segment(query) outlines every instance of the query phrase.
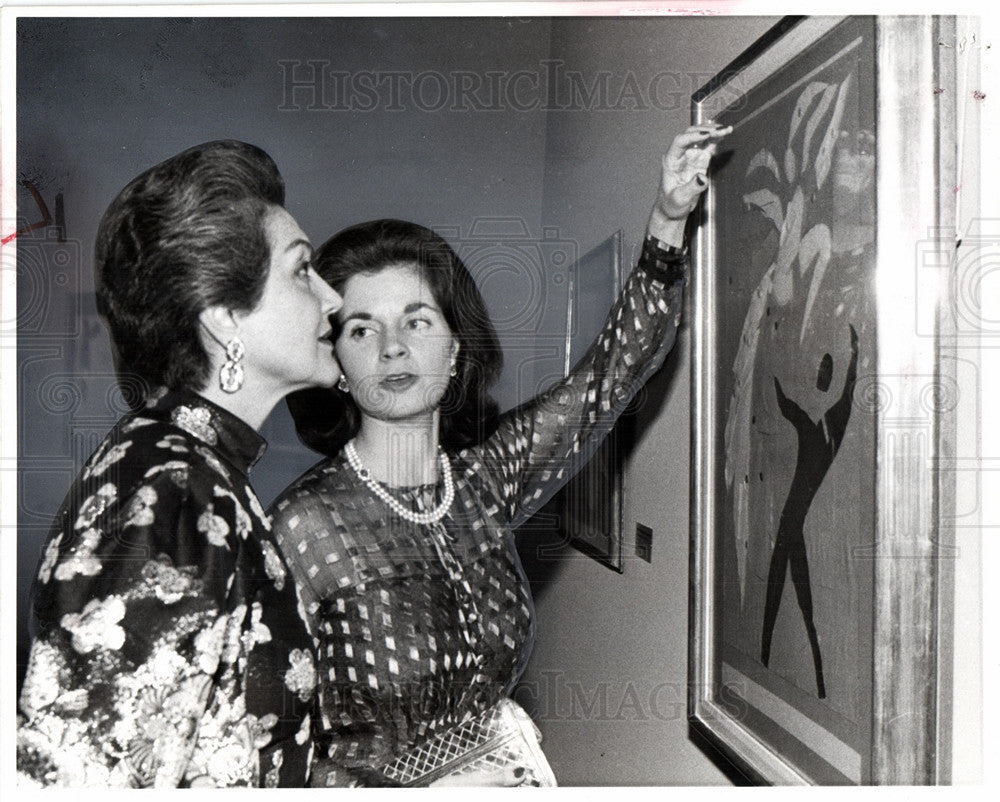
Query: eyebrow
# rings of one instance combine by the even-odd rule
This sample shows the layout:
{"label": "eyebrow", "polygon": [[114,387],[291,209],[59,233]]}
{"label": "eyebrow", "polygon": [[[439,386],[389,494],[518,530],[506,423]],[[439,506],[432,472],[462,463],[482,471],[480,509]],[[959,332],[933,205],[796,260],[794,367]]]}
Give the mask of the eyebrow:
{"label": "eyebrow", "polygon": [[[403,314],[409,314],[424,308],[428,309],[435,312],[440,312],[437,308],[425,302],[412,302],[404,307]],[[365,320],[373,320],[374,316],[367,312],[359,311],[346,315],[344,318],[345,321],[354,319]]]}
{"label": "eyebrow", "polygon": [[313,248],[311,244],[307,239],[299,238],[290,243],[286,248],[286,253],[300,246],[304,246],[311,256],[313,252]]}

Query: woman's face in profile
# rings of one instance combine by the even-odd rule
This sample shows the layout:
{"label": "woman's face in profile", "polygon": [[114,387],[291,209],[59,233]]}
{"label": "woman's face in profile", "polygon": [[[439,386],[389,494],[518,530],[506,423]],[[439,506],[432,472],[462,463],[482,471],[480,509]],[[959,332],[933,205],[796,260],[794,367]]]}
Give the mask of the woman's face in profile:
{"label": "woman's face in profile", "polygon": [[311,267],[312,248],[293,217],[282,207],[272,207],[265,218],[264,228],[270,247],[270,262],[262,297],[255,308],[240,318],[240,336],[246,347],[247,383],[253,382],[255,387],[283,395],[296,389],[313,386],[332,386],[341,376],[329,336],[332,330],[329,317],[341,307],[342,299]]}
{"label": "woman's face in profile", "polygon": [[342,327],[336,345],[337,356],[349,385],[351,394],[362,413],[381,420],[394,421],[416,420],[430,416],[437,410],[449,382],[452,361],[458,351],[458,344],[430,288],[414,265],[393,265],[372,274],[357,274],[346,281],[343,291],[344,304],[338,316]]}

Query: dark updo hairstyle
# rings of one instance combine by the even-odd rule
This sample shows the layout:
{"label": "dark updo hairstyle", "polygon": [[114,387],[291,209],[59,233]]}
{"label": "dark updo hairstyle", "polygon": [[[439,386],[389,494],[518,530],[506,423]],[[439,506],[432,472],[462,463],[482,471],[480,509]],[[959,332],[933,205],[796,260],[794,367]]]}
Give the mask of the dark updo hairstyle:
{"label": "dark updo hairstyle", "polygon": [[[499,340],[481,295],[469,271],[450,245],[439,235],[424,226],[400,220],[382,219],[356,225],[340,231],[317,250],[313,262],[318,273],[341,295],[349,278],[358,274],[375,274],[388,266],[414,265],[433,295],[460,347],[456,364],[456,375],[450,380],[440,406],[440,443],[445,449],[454,451],[483,441],[496,430],[499,416],[497,404],[487,392],[500,375],[503,360]],[[300,438],[310,449],[335,457],[360,428],[360,412],[351,396],[334,388],[309,388],[291,394],[286,398]]]}
{"label": "dark updo hairstyle", "polygon": [[101,221],[95,243],[95,282],[98,311],[108,326],[115,353],[116,372],[125,397],[134,408],[154,388],[201,390],[209,382],[210,361],[200,336],[199,314],[210,306],[221,305],[240,310],[252,310],[260,300],[269,269],[270,250],[263,223],[269,208],[284,204],[284,183],[273,161],[261,148],[229,139],[197,145],[153,167],[130,182],[112,202]]}

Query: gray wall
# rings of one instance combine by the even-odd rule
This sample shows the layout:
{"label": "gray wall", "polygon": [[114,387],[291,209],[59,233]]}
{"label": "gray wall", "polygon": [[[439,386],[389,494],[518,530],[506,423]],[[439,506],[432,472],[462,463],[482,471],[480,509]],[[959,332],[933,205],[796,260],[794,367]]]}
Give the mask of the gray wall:
{"label": "gray wall", "polygon": [[[502,329],[507,365],[497,396],[508,407],[559,372],[566,299],[560,266],[622,229],[627,264],[633,260],[656,185],[659,156],[673,134],[687,123],[689,94],[773,23],[773,18],[561,19],[255,20],[20,20],[18,32],[18,177],[31,182],[65,230],[43,226],[18,238],[19,476],[19,661],[24,661],[25,598],[47,524],[79,466],[124,407],[115,392],[105,333],[94,316],[90,253],[99,217],[118,189],[144,168],[197,142],[233,136],[260,145],[275,158],[288,186],[287,206],[316,244],[343,226],[373,217],[400,216],[441,229],[466,256]],[[554,769],[564,784],[710,784],[728,780],[688,738],[684,713],[686,679],[688,366],[684,334],[663,372],[652,384],[636,420],[642,433],[628,459],[625,554],[633,554],[631,531],[636,520],[654,527],[652,564],[629,558],[621,576],[570,549],[543,557],[525,543],[538,601],[539,637],[521,694],[534,707]],[[296,441],[282,404],[262,429],[270,451],[255,471],[254,483],[265,503],[316,459]],[[26,188],[18,187],[20,224],[39,220],[36,204]],[[578,72],[584,94],[559,95],[559,70]],[[313,68],[329,73],[324,86],[290,87],[288,80],[307,81]]]}
{"label": "gray wall", "polygon": [[[464,75],[538,73],[549,47],[549,20],[431,20],[21,19],[18,23],[17,171],[40,193],[54,223],[18,236],[19,488],[19,548],[18,552],[19,662],[25,661],[25,604],[44,533],[78,469],[125,407],[115,389],[108,339],[94,309],[91,253],[97,224],[110,201],[130,179],[153,164],[195,144],[219,138],[243,139],[263,147],[276,161],[287,185],[286,205],[316,246],[345,225],[378,217],[403,217],[441,230],[462,251],[473,251],[469,262],[484,282],[492,315],[502,320],[538,300],[524,294],[546,267],[538,260],[517,260],[519,243],[538,239],[542,193],[546,112],[512,107],[501,92],[459,96],[453,89]],[[318,458],[298,443],[284,404],[279,404],[262,429],[270,448],[253,473],[254,486],[265,504]],[[502,334],[511,364],[496,395],[506,407],[518,401],[517,358],[526,334],[510,327]],[[18,186],[18,225],[26,226],[42,218],[28,187]],[[514,244],[473,236],[498,218],[516,234]],[[57,228],[56,196],[63,196],[64,233]],[[486,109],[473,112],[478,97]]]}
{"label": "gray wall", "polygon": [[[547,583],[536,592],[539,634],[520,694],[526,701],[535,699],[546,751],[561,782],[567,784],[682,785],[728,784],[729,778],[689,740],[686,716],[688,565],[689,341],[683,324],[680,337],[663,370],[650,382],[633,426],[638,437],[628,457],[625,477],[624,572],[620,575],[572,550],[545,572]],[[557,226],[585,252],[620,227],[624,232],[626,264],[633,262],[658,182],[659,158],[672,136],[688,124],[690,95],[774,23],[773,17],[732,19],[614,20],[563,20],[553,26],[552,57],[586,74],[613,73],[608,86],[625,88],[629,71],[641,88],[667,73],[659,82],[662,111],[655,108],[585,114],[551,114],[548,126],[543,220]],[[650,564],[635,557],[634,528],[637,521],[654,529]]]}

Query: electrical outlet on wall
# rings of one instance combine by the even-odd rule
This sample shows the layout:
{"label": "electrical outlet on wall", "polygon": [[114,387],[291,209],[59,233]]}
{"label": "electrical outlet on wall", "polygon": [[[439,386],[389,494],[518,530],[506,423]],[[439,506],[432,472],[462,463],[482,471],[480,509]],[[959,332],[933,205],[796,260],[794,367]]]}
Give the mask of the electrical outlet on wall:
{"label": "electrical outlet on wall", "polygon": [[635,537],[635,555],[648,562],[651,562],[651,551],[653,530],[649,527],[637,522]]}

